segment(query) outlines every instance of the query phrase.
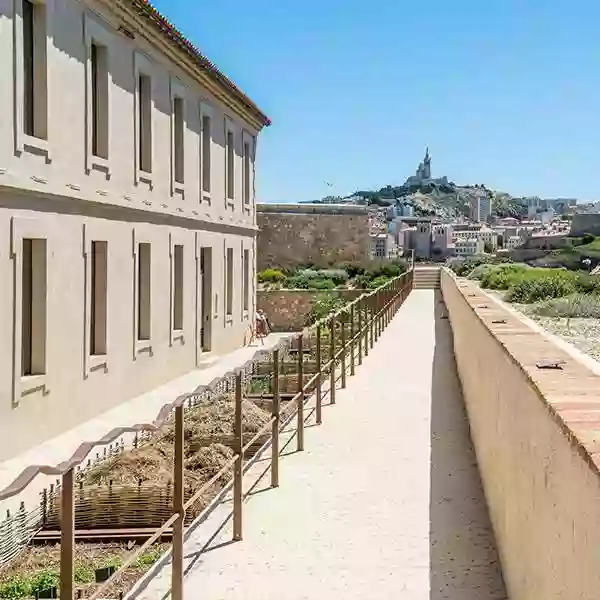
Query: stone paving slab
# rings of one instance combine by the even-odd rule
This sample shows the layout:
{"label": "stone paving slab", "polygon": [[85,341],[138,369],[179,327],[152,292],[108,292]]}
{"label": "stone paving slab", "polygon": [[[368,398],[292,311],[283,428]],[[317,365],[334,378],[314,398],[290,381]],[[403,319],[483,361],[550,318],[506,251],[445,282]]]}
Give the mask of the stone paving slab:
{"label": "stone paving slab", "polygon": [[[455,369],[448,321],[436,318],[444,308],[434,290],[416,290],[411,295],[346,389],[337,391],[337,405],[324,408],[324,425],[307,428],[304,453],[296,453],[293,438],[282,457],[280,488],[269,489],[268,472],[244,503],[244,541],[231,544],[230,499],[226,500],[202,525],[190,532],[185,545],[186,573],[185,600],[395,600],[501,600],[506,598]],[[157,600],[169,594],[170,565],[165,566],[138,597],[144,600]],[[247,473],[244,484],[249,488],[268,464],[266,457]],[[210,539],[222,523],[222,531]]]}

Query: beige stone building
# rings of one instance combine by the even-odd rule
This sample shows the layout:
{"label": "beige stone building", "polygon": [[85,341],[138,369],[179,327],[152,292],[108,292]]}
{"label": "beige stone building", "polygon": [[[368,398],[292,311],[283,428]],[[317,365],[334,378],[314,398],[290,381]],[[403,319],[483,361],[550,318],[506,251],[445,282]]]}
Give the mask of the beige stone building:
{"label": "beige stone building", "polygon": [[235,86],[143,0],[0,0],[0,282],[0,460],[6,459],[115,406],[195,369],[206,353],[221,354],[243,345],[254,309],[255,236],[254,169],[257,135],[269,122],[266,116]]}

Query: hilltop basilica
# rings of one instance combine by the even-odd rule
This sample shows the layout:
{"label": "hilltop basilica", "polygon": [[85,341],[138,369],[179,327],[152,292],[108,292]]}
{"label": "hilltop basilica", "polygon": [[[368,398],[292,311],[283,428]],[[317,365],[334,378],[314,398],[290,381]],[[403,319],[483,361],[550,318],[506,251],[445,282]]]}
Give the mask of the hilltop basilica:
{"label": "hilltop basilica", "polygon": [[426,185],[437,185],[439,186],[448,185],[448,180],[446,176],[433,179],[431,176],[431,157],[429,153],[429,149],[427,147],[425,156],[422,162],[420,163],[414,176],[410,176],[406,181],[404,185],[406,187],[418,187]]}

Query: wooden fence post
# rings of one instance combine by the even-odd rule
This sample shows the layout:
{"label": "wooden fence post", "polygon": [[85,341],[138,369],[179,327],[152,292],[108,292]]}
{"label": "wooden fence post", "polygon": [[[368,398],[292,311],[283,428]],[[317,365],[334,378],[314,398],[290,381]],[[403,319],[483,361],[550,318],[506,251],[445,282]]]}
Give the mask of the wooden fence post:
{"label": "wooden fence post", "polygon": [[297,408],[297,451],[304,451],[304,395],[303,391],[304,383],[303,348],[303,334],[300,334],[298,338],[298,351],[297,374],[297,393],[299,394]]}
{"label": "wooden fence post", "polygon": [[316,331],[316,356],[317,372],[318,372],[316,384],[316,421],[318,425],[322,424],[322,375],[321,352],[321,325],[318,323]]}
{"label": "wooden fence post", "polygon": [[175,424],[173,490],[173,512],[179,515],[173,525],[172,550],[171,596],[173,600],[183,600],[183,582],[184,570],[183,566],[184,522],[185,518],[184,501],[184,409],[183,404],[175,407]]}
{"label": "wooden fence post", "polygon": [[355,322],[355,304],[352,304],[350,310],[350,324],[351,322],[350,335],[351,339],[350,346],[350,375],[353,376],[355,375],[355,337],[356,333]]}
{"label": "wooden fence post", "polygon": [[363,299],[360,299],[357,305],[358,309],[358,366],[362,365],[362,358],[363,336],[364,336],[363,331],[363,321],[362,317],[363,309],[363,303],[364,305]]}
{"label": "wooden fence post", "polygon": [[330,358],[331,362],[330,369],[330,403],[335,405],[336,377],[336,363],[335,356],[336,352],[335,335],[335,316],[332,316],[330,322]]}
{"label": "wooden fence post", "polygon": [[73,600],[74,596],[74,529],[75,525],[74,520],[74,469],[72,468],[62,475],[61,492],[61,534],[60,557],[60,596],[61,600]]}
{"label": "wooden fence post", "polygon": [[237,456],[234,464],[233,513],[233,537],[234,541],[241,541],[243,536],[242,531],[242,506],[243,484],[243,420],[242,373],[236,373],[235,396],[235,412],[234,425],[235,449]]}
{"label": "wooden fence post", "polygon": [[279,437],[280,415],[280,400],[279,377],[279,348],[273,351],[273,388],[272,393],[273,397],[272,406],[272,417],[273,421],[272,425],[271,444],[271,487],[279,487]]}
{"label": "wooden fence post", "polygon": [[371,312],[370,326],[371,334],[371,339],[369,345],[372,350],[375,343],[374,334],[375,327],[375,323],[377,304],[376,305],[377,299],[374,293],[370,298]]}
{"label": "wooden fence post", "polygon": [[341,387],[346,389],[346,366],[347,368],[346,359],[347,348],[346,333],[346,312],[341,312],[341,348],[342,352],[341,357]]}

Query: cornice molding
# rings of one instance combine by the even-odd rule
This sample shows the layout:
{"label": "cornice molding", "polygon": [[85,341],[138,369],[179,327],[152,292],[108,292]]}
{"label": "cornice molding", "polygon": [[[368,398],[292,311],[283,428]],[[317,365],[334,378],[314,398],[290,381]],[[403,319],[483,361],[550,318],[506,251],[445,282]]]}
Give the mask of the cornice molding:
{"label": "cornice molding", "polygon": [[257,132],[263,128],[264,124],[258,114],[251,110],[235,97],[233,93],[208,73],[202,70],[186,52],[178,50],[174,44],[170,44],[160,33],[152,28],[145,19],[136,12],[134,8],[123,0],[85,0],[86,6],[92,10],[94,2],[100,5],[106,10],[113,14],[115,18],[108,20],[118,30],[119,24],[123,26],[136,36],[139,36],[165,56],[187,75],[192,80],[208,91],[240,118]]}

